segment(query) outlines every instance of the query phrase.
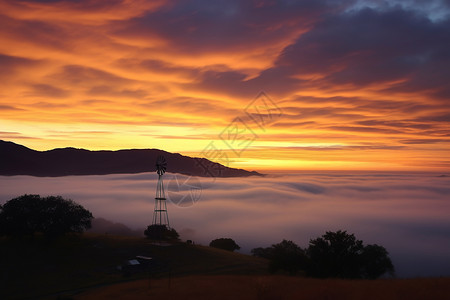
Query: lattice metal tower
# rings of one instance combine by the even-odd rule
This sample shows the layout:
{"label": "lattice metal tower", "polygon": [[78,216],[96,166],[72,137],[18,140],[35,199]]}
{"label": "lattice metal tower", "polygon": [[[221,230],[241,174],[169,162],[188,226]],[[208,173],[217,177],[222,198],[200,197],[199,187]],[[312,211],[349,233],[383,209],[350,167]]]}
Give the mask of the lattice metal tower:
{"label": "lattice metal tower", "polygon": [[153,217],[153,225],[165,225],[170,228],[165,195],[164,186],[162,177],[166,170],[167,164],[166,160],[164,156],[160,155],[157,159],[156,164],[156,171],[158,175],[158,181],[157,185],[155,201],[155,205]]}

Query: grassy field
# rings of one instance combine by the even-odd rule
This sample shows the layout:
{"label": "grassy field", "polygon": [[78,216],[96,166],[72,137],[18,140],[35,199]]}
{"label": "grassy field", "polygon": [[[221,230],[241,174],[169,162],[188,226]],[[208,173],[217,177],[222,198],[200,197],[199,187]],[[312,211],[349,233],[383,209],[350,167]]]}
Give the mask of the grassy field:
{"label": "grassy field", "polygon": [[[325,280],[277,275],[271,276],[267,274],[267,261],[262,259],[203,246],[182,244],[166,245],[156,245],[143,238],[106,236],[89,234],[81,237],[71,236],[55,242],[48,243],[40,237],[33,239],[18,240],[0,239],[0,299],[156,299],[164,297],[166,299],[414,299],[450,299],[450,278],[394,279],[368,280],[345,280],[329,279]],[[151,267],[152,273],[146,270],[126,276],[117,270],[117,266],[138,255],[154,257],[157,263]]]}
{"label": "grassy field", "polygon": [[151,280],[142,280],[119,284],[112,286],[99,288],[79,294],[74,299],[92,300],[97,299],[215,299],[259,299],[263,300],[306,299],[324,300],[329,299],[346,299],[350,300],[369,299],[379,300],[402,299],[414,300],[423,299],[450,299],[450,278],[366,280],[340,280],[332,279],[326,280],[281,276],[216,275],[212,276],[200,276],[194,275],[179,278]]}
{"label": "grassy field", "polygon": [[[154,245],[144,238],[85,234],[81,237],[71,236],[50,243],[39,237],[21,240],[0,239],[0,299],[47,298],[55,300],[55,296],[75,293],[87,288],[143,278],[173,277],[192,275],[203,275],[236,274],[258,275],[265,274],[267,269],[267,261],[262,259],[203,246],[180,244],[165,246]],[[127,260],[134,258],[138,255],[155,258],[156,263],[151,274],[147,271],[134,273],[128,276],[117,270],[117,266],[122,264]]]}

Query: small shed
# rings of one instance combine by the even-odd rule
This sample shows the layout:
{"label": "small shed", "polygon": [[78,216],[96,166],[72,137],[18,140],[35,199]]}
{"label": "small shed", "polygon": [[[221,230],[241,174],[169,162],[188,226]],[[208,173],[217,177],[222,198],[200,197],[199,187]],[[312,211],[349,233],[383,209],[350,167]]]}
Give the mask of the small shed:
{"label": "small shed", "polygon": [[127,260],[123,264],[118,266],[117,269],[122,272],[124,276],[126,276],[148,270],[153,260],[153,258],[152,257],[144,256],[136,256],[135,258]]}

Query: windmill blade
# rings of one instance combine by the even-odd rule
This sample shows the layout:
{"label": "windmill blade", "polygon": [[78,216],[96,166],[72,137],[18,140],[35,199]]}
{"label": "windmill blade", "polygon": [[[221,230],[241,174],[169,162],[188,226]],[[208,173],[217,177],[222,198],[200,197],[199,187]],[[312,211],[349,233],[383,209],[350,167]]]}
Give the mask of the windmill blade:
{"label": "windmill blade", "polygon": [[167,164],[166,160],[164,156],[160,155],[161,156],[158,156],[157,160],[157,164],[163,165],[161,164]]}
{"label": "windmill blade", "polygon": [[167,166],[167,162],[164,156],[160,155],[157,157],[156,164],[157,174],[159,175],[163,175],[166,171]]}

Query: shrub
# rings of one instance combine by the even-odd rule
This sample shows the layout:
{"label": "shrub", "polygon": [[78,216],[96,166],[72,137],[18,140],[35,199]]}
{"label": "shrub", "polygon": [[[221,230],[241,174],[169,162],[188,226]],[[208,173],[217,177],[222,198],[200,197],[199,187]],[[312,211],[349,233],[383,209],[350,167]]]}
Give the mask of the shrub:
{"label": "shrub", "polygon": [[179,235],[176,230],[172,228],[168,228],[166,225],[154,224],[148,226],[144,233],[147,238],[154,240],[163,240],[167,241],[172,240],[179,240]]}
{"label": "shrub", "polygon": [[229,238],[220,238],[218,239],[212,240],[209,245],[211,247],[212,247],[229,251],[233,252],[234,250],[238,250],[241,248],[240,247],[233,239]]}

